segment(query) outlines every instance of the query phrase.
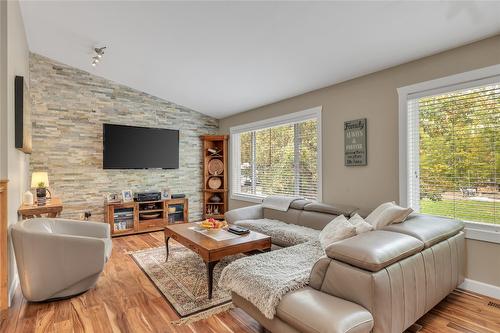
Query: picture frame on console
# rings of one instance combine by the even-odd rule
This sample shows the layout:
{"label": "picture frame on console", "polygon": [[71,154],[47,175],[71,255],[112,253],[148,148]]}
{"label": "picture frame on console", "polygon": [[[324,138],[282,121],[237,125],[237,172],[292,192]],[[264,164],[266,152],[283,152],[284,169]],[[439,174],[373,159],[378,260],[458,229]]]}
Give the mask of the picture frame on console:
{"label": "picture frame on console", "polygon": [[131,190],[123,190],[122,193],[122,201],[125,202],[132,202],[133,200],[133,194]]}
{"label": "picture frame on console", "polygon": [[113,203],[120,202],[120,198],[118,193],[107,193],[106,196],[106,202],[111,203]]}

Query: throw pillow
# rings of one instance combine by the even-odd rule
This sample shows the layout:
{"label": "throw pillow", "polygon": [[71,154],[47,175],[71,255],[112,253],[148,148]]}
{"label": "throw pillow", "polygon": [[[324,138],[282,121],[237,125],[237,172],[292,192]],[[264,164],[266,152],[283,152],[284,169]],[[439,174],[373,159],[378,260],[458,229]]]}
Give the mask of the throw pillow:
{"label": "throw pillow", "polygon": [[333,243],[344,239],[352,237],[356,235],[356,227],[350,223],[344,215],[339,215],[334,219],[326,225],[320,233],[319,238],[322,248],[324,249]]}
{"label": "throw pillow", "polygon": [[413,209],[411,208],[405,208],[400,206],[394,205],[400,209],[400,214],[394,219],[393,223],[400,223],[404,222],[407,218],[413,211]]}
{"label": "throw pillow", "polygon": [[375,226],[377,221],[379,220],[380,216],[384,210],[390,207],[395,204],[394,200],[393,202],[387,202],[380,205],[371,212],[365,219],[365,220],[373,226]]}
{"label": "throw pillow", "polygon": [[360,215],[356,213],[356,214],[349,219],[350,223],[355,226],[356,230],[356,234],[359,234],[373,230],[373,226],[369,223],[364,220]]}
{"label": "throw pillow", "polygon": [[397,205],[393,202],[389,202],[382,204],[373,211],[365,220],[370,223],[377,230],[382,228],[393,223],[400,223],[404,221],[407,217],[413,210],[410,208],[405,208]]}

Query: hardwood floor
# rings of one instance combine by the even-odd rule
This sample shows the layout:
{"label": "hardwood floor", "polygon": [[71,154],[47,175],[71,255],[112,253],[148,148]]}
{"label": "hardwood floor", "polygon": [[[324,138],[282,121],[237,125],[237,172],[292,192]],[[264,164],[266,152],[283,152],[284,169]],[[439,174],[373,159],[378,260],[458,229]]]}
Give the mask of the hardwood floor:
{"label": "hardwood floor", "polygon": [[[18,287],[12,305],[7,314],[7,318],[0,327],[0,332],[121,332],[168,332],[191,333],[262,332],[260,325],[238,308],[186,326],[172,326],[169,321],[179,319],[173,310],[145,275],[127,254],[131,251],[164,245],[163,232],[129,236],[113,239],[113,255],[95,289],[70,299],[47,303],[26,303]],[[496,306],[500,301],[457,290],[417,322],[423,326],[421,333],[457,332],[468,333],[472,332],[483,333],[500,332],[500,305]]]}

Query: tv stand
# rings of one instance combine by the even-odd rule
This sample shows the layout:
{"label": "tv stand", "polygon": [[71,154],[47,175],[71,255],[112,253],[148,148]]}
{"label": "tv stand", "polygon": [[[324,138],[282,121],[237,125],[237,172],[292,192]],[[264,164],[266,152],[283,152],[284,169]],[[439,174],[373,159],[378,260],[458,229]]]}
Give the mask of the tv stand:
{"label": "tv stand", "polygon": [[180,198],[178,199],[168,199],[155,201],[139,202],[127,202],[105,203],[105,221],[110,224],[111,234],[113,236],[126,235],[163,230],[169,224],[188,223],[188,198]]}

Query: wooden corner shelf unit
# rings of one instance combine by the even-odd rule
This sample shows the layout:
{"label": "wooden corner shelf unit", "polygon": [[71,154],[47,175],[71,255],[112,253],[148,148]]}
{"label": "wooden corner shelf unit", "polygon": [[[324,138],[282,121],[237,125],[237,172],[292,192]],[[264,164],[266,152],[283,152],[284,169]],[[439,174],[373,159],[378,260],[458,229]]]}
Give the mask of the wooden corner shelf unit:
{"label": "wooden corner shelf unit", "polygon": [[203,143],[203,202],[203,215],[205,219],[207,218],[224,219],[224,214],[228,208],[228,173],[227,169],[228,159],[228,135],[202,135],[201,139]]}
{"label": "wooden corner shelf unit", "polygon": [[140,202],[129,202],[105,203],[105,221],[110,224],[111,232],[112,236],[126,235],[147,232],[163,230],[169,224],[188,223],[188,198],[181,198],[179,199],[170,199],[154,201]]}

